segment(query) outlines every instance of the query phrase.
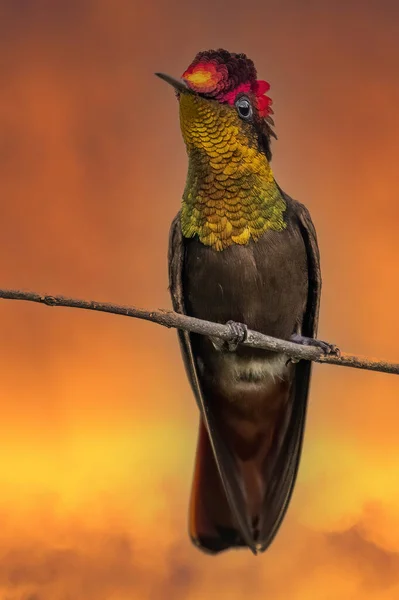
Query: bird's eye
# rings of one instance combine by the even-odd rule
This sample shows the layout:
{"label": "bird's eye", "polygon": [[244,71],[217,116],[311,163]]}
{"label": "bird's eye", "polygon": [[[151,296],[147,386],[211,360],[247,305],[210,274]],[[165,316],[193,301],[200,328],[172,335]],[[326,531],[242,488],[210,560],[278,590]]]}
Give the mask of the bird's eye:
{"label": "bird's eye", "polygon": [[236,107],[239,114],[241,118],[247,120],[251,119],[252,115],[252,108],[251,104],[247,98],[243,98],[238,99],[236,103]]}

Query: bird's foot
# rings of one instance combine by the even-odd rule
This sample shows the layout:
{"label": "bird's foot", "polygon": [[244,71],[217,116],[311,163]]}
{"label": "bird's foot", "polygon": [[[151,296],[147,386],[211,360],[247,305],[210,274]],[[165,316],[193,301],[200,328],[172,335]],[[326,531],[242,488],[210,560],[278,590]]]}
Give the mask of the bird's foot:
{"label": "bird's foot", "polygon": [[227,342],[227,347],[230,352],[234,352],[237,348],[240,343],[244,342],[247,338],[248,328],[245,324],[230,320],[225,324],[229,326],[233,335],[233,339]]}
{"label": "bird's foot", "polygon": [[230,352],[236,351],[238,345],[246,340],[248,330],[247,325],[230,320],[225,324],[229,326],[232,333],[233,338],[228,341],[222,340],[219,338],[211,338],[212,343],[216,350],[221,351],[226,350]]}
{"label": "bird's foot", "polygon": [[313,346],[319,348],[323,351],[326,356],[331,354],[336,356],[340,356],[340,350],[336,345],[325,342],[317,339],[311,338],[306,337],[299,334],[293,334],[290,339],[292,342],[307,346]]}

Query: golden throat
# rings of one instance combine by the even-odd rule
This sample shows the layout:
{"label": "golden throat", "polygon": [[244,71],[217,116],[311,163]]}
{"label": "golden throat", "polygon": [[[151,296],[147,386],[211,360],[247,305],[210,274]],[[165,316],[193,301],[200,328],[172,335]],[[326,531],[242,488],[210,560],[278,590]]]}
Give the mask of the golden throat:
{"label": "golden throat", "polygon": [[286,226],[284,219],[286,203],[274,179],[273,173],[265,154],[259,150],[256,133],[252,125],[241,120],[233,107],[222,105],[215,101],[206,100],[198,96],[183,94],[180,99],[180,116],[182,132],[187,148],[189,164],[181,214],[182,233],[186,237],[193,237],[197,235],[202,243],[218,251],[222,250],[233,244],[247,245],[252,238],[256,242],[267,229],[282,231]]}

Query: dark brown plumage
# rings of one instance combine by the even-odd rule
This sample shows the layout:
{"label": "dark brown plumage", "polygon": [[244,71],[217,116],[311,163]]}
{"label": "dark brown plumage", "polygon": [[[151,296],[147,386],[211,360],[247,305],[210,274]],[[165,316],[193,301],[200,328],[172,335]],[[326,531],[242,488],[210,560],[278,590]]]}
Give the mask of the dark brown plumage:
{"label": "dark brown plumage", "polygon": [[[216,552],[235,546],[248,545],[254,552],[266,550],[275,535],[286,510],[295,480],[300,456],[305,419],[311,364],[303,362],[283,368],[280,356],[240,346],[235,354],[216,350],[208,338],[179,332],[182,350],[188,374],[202,415],[191,506],[190,529],[194,542],[205,550]],[[243,246],[234,246],[221,253],[216,253],[195,239],[183,239],[178,215],[172,224],[169,249],[170,285],[174,309],[179,312],[222,323],[230,319],[247,324],[250,328],[285,339],[296,333],[309,337],[316,336],[321,281],[318,249],[315,231],[308,212],[304,206],[284,195],[287,205],[288,228],[283,232],[267,231],[258,242]],[[281,365],[280,377],[265,379],[249,367],[253,358]],[[241,393],[233,360],[242,360],[241,376],[254,387],[253,394]],[[218,459],[213,456],[212,443]],[[209,437],[205,422],[212,433]]]}

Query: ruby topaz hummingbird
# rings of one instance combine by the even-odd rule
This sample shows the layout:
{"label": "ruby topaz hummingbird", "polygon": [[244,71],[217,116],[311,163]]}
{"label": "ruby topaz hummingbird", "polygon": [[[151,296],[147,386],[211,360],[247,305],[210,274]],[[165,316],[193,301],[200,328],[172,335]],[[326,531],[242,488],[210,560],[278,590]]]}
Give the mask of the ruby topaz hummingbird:
{"label": "ruby topaz hummingbird", "polygon": [[307,209],[284,192],[276,182],[271,167],[271,136],[275,137],[268,83],[258,79],[254,63],[244,54],[229,53],[226,49],[199,53],[179,80],[161,73],[156,74],[175,88],[179,104],[181,130],[188,153],[188,169],[181,209],[172,223],[169,246],[169,280],[173,306],[177,312],[219,323],[229,322],[238,343],[227,344],[211,338],[182,331],[178,333],[186,369],[200,412],[199,434],[190,506],[189,527],[191,539],[201,550],[214,554],[232,547],[249,547],[255,555],[270,545],[285,515],[295,483],[301,452],[312,363],[306,361],[292,362],[285,355],[240,345],[247,327],[275,337],[300,343],[320,345],[326,353],[335,350],[327,344],[314,341],[317,329],[321,283],[319,254],[315,230]]}

